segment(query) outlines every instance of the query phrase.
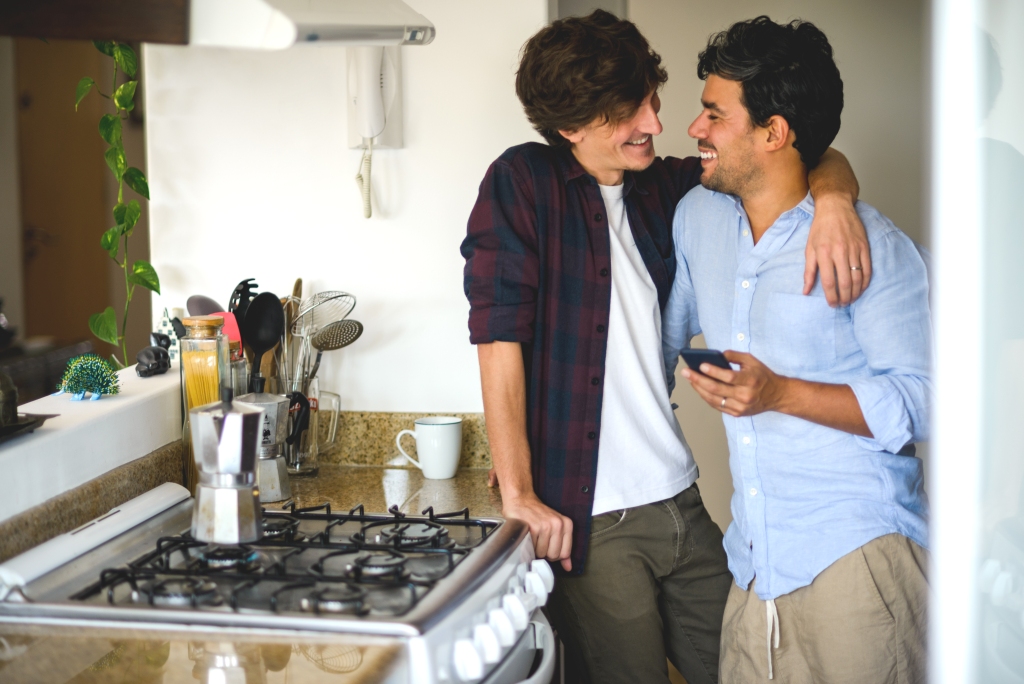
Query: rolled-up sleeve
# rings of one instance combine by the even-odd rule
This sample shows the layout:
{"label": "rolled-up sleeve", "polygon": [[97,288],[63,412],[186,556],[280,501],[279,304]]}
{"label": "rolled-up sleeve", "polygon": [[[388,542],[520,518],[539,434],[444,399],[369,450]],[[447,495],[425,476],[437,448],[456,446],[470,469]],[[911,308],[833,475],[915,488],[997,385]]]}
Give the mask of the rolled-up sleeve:
{"label": "rolled-up sleeve", "polygon": [[929,415],[932,393],[930,366],[931,327],[926,266],[914,243],[901,232],[892,230],[871,243],[873,270],[872,282],[863,295],[851,306],[854,334],[867,360],[872,375],[850,382],[873,438],[857,438],[866,449],[896,453],[906,444],[928,440],[929,433]]}
{"label": "rolled-up sleeve", "polygon": [[467,235],[461,246],[461,252],[466,261],[464,272],[464,290],[470,305],[469,326],[471,344],[478,344],[498,341],[529,342],[533,335],[539,274],[536,216],[531,192],[510,164],[502,159],[492,164],[480,186],[478,198],[469,218]]}

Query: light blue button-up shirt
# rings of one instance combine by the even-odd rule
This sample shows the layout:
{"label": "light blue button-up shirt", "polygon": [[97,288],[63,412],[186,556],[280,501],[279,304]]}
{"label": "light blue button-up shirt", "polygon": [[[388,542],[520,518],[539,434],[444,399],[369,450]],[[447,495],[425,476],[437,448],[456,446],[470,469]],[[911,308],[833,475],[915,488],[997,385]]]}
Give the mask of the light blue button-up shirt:
{"label": "light blue button-up shirt", "polygon": [[868,234],[873,269],[869,288],[850,307],[830,308],[819,284],[809,296],[802,295],[806,243],[815,207],[810,195],[776,221],[756,245],[740,199],[696,187],[679,203],[673,223],[678,269],[663,320],[663,338],[670,388],[680,350],[688,347],[692,337],[703,332],[709,348],[749,352],[778,374],[813,381],[851,386],[874,438],[868,439],[772,411],[738,419],[724,414],[734,489],[731,508],[734,519],[724,537],[729,566],[739,587],[747,589],[756,575],[756,592],[761,599],[775,598],[810,584],[821,571],[843,556],[879,536],[897,532],[927,547],[927,506],[920,459],[897,454],[905,445],[928,439],[930,391],[929,356],[931,334],[926,267],[913,242],[874,208],[860,201],[856,208]]}

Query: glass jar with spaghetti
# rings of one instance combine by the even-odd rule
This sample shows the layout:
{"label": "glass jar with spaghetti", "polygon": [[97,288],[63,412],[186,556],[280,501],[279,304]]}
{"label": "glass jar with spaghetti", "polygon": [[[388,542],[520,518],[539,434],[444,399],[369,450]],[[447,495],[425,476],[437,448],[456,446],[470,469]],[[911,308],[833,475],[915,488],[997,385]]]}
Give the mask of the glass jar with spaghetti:
{"label": "glass jar with spaghetti", "polygon": [[183,375],[182,391],[186,412],[183,440],[184,450],[184,481],[187,488],[194,493],[198,474],[192,454],[188,414],[193,408],[222,400],[221,387],[231,388],[228,339],[222,334],[223,318],[219,316],[189,316],[182,321],[186,329],[186,334],[180,341],[181,363]]}

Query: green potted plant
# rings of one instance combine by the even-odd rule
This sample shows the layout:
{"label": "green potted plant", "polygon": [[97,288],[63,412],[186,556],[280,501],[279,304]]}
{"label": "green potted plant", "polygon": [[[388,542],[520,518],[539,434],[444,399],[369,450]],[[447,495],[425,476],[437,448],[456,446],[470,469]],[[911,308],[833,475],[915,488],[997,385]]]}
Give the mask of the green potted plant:
{"label": "green potted plant", "polygon": [[[144,260],[129,261],[129,240],[141,215],[141,207],[137,199],[124,200],[125,185],[144,199],[149,200],[148,182],[140,169],[128,165],[122,138],[122,124],[134,107],[134,99],[137,87],[138,56],[129,45],[115,41],[92,41],[98,50],[113,59],[113,73],[110,95],[104,94],[94,79],[84,76],[76,87],[75,109],[94,88],[100,96],[112,101],[113,113],[104,114],[99,121],[99,134],[109,146],[105,153],[106,164],[118,182],[117,203],[113,210],[115,225],[104,232],[100,239],[100,245],[123,271],[126,290],[125,306],[118,330],[118,314],[111,305],[102,312],[90,316],[89,323],[90,331],[99,339],[121,348],[121,359],[115,353],[110,357],[117,368],[124,368],[129,362],[125,339],[129,310],[135,288],[140,286],[160,294],[159,278],[151,264]],[[118,86],[118,73],[123,73],[127,80]]]}

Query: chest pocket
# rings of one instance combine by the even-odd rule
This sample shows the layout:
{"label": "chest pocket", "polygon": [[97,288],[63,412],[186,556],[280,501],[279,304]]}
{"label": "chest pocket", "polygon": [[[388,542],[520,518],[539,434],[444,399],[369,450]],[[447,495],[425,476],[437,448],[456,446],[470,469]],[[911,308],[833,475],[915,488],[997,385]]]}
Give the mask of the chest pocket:
{"label": "chest pocket", "polygon": [[766,314],[765,331],[768,352],[766,356],[777,362],[769,365],[776,372],[796,371],[811,372],[829,369],[837,362],[836,337],[837,310],[829,306],[825,298],[821,297],[772,292],[769,297]]}

